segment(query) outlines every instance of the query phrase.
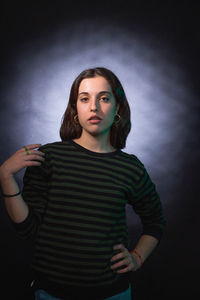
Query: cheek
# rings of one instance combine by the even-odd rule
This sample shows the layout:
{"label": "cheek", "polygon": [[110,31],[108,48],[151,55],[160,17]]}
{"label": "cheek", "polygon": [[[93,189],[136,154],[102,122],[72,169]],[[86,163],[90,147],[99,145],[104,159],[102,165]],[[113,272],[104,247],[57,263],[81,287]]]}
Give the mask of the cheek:
{"label": "cheek", "polygon": [[79,108],[77,105],[77,110],[79,121],[80,126],[83,128],[87,128],[89,125],[88,121],[87,121],[89,117],[88,110],[89,112],[89,109],[86,103],[85,105],[81,106],[80,104]]}
{"label": "cheek", "polygon": [[84,119],[85,114],[86,116],[87,109],[85,104],[85,106],[77,105],[77,111],[79,118],[80,119]]}
{"label": "cheek", "polygon": [[109,123],[113,123],[115,116],[115,109],[114,111],[113,107],[112,107],[105,112],[106,119]]}

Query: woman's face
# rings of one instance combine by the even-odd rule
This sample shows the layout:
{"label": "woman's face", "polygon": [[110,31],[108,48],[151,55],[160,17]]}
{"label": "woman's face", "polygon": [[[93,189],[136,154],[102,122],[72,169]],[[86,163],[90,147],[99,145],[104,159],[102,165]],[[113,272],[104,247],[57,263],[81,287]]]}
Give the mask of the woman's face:
{"label": "woman's face", "polygon": [[95,136],[104,134],[108,135],[118,109],[114,95],[113,95],[111,87],[106,79],[101,76],[96,77],[83,79],[80,84],[78,92],[77,107],[78,119],[83,131]]}

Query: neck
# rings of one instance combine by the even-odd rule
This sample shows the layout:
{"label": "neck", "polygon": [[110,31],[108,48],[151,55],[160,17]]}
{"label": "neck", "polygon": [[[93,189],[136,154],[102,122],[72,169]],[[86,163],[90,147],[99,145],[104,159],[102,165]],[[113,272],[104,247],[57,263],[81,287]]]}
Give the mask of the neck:
{"label": "neck", "polygon": [[81,137],[77,139],[74,139],[74,142],[78,143],[78,144],[87,149],[95,152],[104,153],[112,152],[116,150],[110,143],[110,139],[109,136],[105,137],[106,136],[94,136],[87,134],[82,133]]}

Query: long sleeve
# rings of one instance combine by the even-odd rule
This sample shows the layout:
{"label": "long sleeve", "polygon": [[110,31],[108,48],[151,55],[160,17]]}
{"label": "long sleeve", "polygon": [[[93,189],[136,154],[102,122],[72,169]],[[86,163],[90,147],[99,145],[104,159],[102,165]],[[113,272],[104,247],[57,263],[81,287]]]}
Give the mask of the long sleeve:
{"label": "long sleeve", "polygon": [[143,234],[145,234],[153,236],[159,240],[161,239],[166,223],[164,216],[163,209],[160,199],[160,197],[156,190],[155,184],[152,181],[143,164],[138,160],[137,163],[137,180],[134,181],[134,188],[131,196],[129,202],[132,206],[134,210],[139,216],[141,220],[143,227]]}

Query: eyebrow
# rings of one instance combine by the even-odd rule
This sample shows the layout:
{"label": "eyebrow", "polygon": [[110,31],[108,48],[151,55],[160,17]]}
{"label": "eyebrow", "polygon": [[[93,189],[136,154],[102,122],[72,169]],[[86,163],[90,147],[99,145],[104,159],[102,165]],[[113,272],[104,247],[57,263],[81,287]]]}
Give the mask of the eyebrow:
{"label": "eyebrow", "polygon": [[[98,93],[98,95],[105,94],[106,93],[112,95],[112,93],[108,91],[102,91]],[[84,94],[88,95],[90,93],[86,92],[82,92],[80,93],[79,94],[79,95]]]}

